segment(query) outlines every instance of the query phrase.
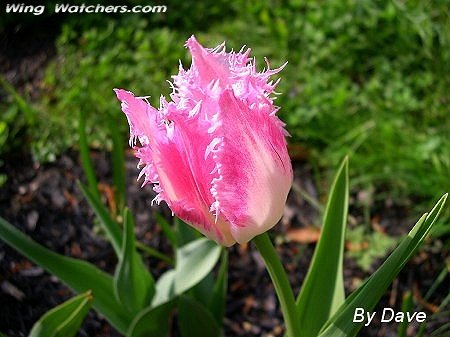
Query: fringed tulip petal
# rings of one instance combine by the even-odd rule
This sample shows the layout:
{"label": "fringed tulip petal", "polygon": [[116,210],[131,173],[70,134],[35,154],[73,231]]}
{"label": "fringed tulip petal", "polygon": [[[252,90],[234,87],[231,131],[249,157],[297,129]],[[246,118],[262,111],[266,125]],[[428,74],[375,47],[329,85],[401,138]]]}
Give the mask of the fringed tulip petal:
{"label": "fringed tulip petal", "polygon": [[218,131],[223,134],[221,149],[218,153],[216,159],[221,166],[221,177],[214,184],[214,188],[217,193],[220,204],[220,210],[232,225],[232,234],[235,240],[240,243],[247,242],[256,235],[266,231],[276,224],[282,215],[287,196],[292,183],[292,170],[289,157],[287,153],[283,129],[277,117],[269,115],[266,110],[269,106],[256,107],[252,110],[236,98],[231,90],[225,90],[219,101],[222,126]]}
{"label": "fringed tulip petal", "polygon": [[130,125],[130,143],[135,144],[138,139],[140,144],[134,146],[144,178],[144,185],[150,183],[157,194],[155,202],[164,200],[176,215],[222,245],[229,246],[236,242],[243,243],[272,227],[280,219],[292,181],[292,169],[286,146],[284,125],[276,115],[278,109],[273,103],[272,93],[277,83],[269,82],[269,77],[279,72],[282,68],[257,72],[254,60],[249,58],[250,49],[226,53],[224,43],[213,49],[205,49],[193,36],[185,43],[192,55],[192,64],[189,70],[184,70],[180,64],[179,74],[173,77],[171,102],[161,97],[159,110],[154,108],[143,98],[136,97],[130,92],[119,89],[115,90]]}

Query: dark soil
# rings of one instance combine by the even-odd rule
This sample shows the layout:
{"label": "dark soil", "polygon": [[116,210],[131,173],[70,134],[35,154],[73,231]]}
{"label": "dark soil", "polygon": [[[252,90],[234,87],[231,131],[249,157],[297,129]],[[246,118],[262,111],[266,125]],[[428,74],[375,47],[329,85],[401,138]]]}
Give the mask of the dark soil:
{"label": "dark soil", "polygon": [[[113,250],[98,231],[92,211],[87,204],[77,186],[76,181],[84,178],[75,152],[64,155],[52,164],[37,166],[24,156],[21,161],[9,161],[4,168],[8,176],[8,181],[0,190],[0,215],[43,245],[59,253],[89,261],[112,273],[116,263]],[[225,336],[282,336],[284,330],[277,299],[260,256],[251,245],[233,246],[230,251],[229,287],[226,316],[224,324]],[[34,322],[48,310],[73,295],[69,290],[54,277],[33,264],[0,241],[0,302],[3,308],[0,318],[0,330],[10,337],[26,336]],[[277,247],[296,293],[304,278],[312,255],[314,244],[304,244],[280,240],[293,228],[302,228],[317,221],[316,212],[291,192],[285,217],[271,232],[275,241],[280,243]],[[416,299],[427,291],[443,267],[445,258],[442,254],[442,250],[429,248],[416,256],[403,271],[377,307],[379,313],[384,306],[400,310],[403,292],[416,288]],[[138,238],[146,244],[170,254],[167,242],[153,219],[155,212],[170,213],[165,207],[149,207],[150,202],[153,197],[148,188],[141,190],[136,180],[136,160],[129,155],[126,160],[128,185],[128,204],[135,215]],[[92,311],[87,318],[78,336],[121,336],[104,320]],[[345,260],[346,289],[349,293],[367,274],[362,272],[350,258]],[[397,325],[376,322],[368,328],[363,329],[360,336],[396,336]],[[97,172],[106,186],[110,176],[109,163],[106,153],[92,152]],[[307,165],[299,164],[296,168],[297,182],[314,193],[314,185]],[[157,277],[169,266],[151,258],[147,263],[153,274]],[[428,309],[433,308],[432,303],[439,304],[446,295],[448,280],[438,289]],[[429,325],[431,331],[444,323],[444,317]],[[414,336],[417,327],[410,325],[410,336]],[[382,219],[391,225],[395,219]]]}
{"label": "dark soil", "polygon": [[[55,54],[54,40],[58,36],[60,29],[60,21],[37,17],[32,19],[39,22],[40,26],[31,20],[29,22],[17,23],[10,23],[6,26],[0,25],[0,73],[14,88],[19,89],[22,95],[28,99],[35,99],[39,97],[39,91],[40,83],[46,64]],[[0,99],[2,99],[2,93],[0,87]]]}

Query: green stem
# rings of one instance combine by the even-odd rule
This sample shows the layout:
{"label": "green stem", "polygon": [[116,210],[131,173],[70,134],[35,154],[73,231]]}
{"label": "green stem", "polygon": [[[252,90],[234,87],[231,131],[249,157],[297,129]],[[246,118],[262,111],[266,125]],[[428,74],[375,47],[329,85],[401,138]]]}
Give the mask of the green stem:
{"label": "green stem", "polygon": [[170,265],[174,265],[174,260],[168,256],[151,247],[148,246],[140,242],[136,242],[136,247],[146,254],[146,255],[157,258],[163,261],[164,261]]}
{"label": "green stem", "polygon": [[294,295],[285,271],[270,239],[267,233],[256,236],[253,240],[262,257],[274,285],[281,306],[281,310],[286,324],[287,336],[292,337],[300,337],[300,320],[298,316],[298,310],[295,303]]}

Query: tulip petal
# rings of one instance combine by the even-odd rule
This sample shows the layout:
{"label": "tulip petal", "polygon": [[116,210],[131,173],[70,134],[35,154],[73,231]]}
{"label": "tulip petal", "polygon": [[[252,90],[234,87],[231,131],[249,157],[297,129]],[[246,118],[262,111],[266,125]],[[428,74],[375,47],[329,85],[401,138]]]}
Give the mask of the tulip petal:
{"label": "tulip petal", "polygon": [[[116,94],[122,102],[122,107],[128,118],[132,135],[138,136],[142,146],[135,147],[136,155],[140,160],[139,166],[143,167],[141,174],[145,175],[144,184],[150,183],[155,184],[154,189],[158,194],[154,200],[158,203],[164,199],[173,212],[183,220],[191,224],[204,234],[222,244],[229,246],[235,242],[230,233],[229,227],[223,217],[216,220],[209,209],[214,200],[209,191],[211,179],[205,180],[204,176],[208,177],[215,164],[212,160],[204,157],[204,151],[199,153],[198,148],[205,149],[210,141],[210,135],[203,130],[210,125],[207,121],[199,121],[200,117],[187,119],[181,114],[176,114],[170,111],[175,108],[173,104],[167,104],[164,111],[159,111],[153,108],[145,101],[135,97],[132,93],[117,89]],[[161,116],[171,117],[171,120],[163,120]],[[141,118],[144,114],[148,114],[146,119]],[[141,134],[142,130],[146,131],[145,136]],[[200,137],[203,132],[206,137]],[[140,140],[144,137],[145,143]],[[156,122],[161,118],[160,124]]]}
{"label": "tulip petal", "polygon": [[219,102],[222,125],[218,132],[223,133],[222,150],[216,154],[216,160],[221,166],[220,172],[221,178],[215,181],[214,188],[217,192],[220,205],[220,210],[232,225],[231,231],[235,240],[240,243],[246,242],[255,236],[269,229],[276,224],[282,215],[288,192],[292,183],[292,169],[286,146],[282,125],[277,117],[269,114],[269,105],[257,107],[252,110],[235,97],[232,90],[225,90],[221,97]]}
{"label": "tulip petal", "polygon": [[[173,188],[179,194],[175,197],[168,196],[168,202],[173,211],[182,219],[194,225],[198,230],[222,244],[228,246],[235,242],[231,235],[229,225],[225,224],[226,220],[222,217],[216,219],[210,211],[210,205],[215,201],[210,192],[211,182],[212,177],[210,173],[214,168],[215,164],[211,157],[204,157],[204,151],[198,151],[206,148],[210,139],[210,135],[204,131],[207,127],[197,120],[193,119],[185,119],[178,116],[173,120],[175,131],[173,140],[176,150],[172,148],[170,153],[177,151],[176,155],[172,155],[170,162],[164,164],[162,168],[167,176],[168,183],[173,184]],[[173,175],[178,175],[180,180],[173,180]]]}
{"label": "tulip petal", "polygon": [[192,64],[191,69],[198,72],[199,79],[204,86],[215,80],[219,80],[223,86],[229,83],[229,74],[226,55],[223,51],[225,45],[219,45],[216,50],[215,54],[210,52],[198,43],[194,36],[191,36],[186,43],[186,45],[189,49],[192,55]]}
{"label": "tulip petal", "polygon": [[142,170],[140,176],[145,176],[144,184],[152,184],[157,195],[154,202],[166,201],[173,213],[222,245],[230,246],[236,242],[243,243],[272,227],[281,217],[288,192],[292,182],[292,169],[286,146],[284,125],[276,115],[278,107],[274,106],[271,95],[278,82],[269,82],[269,78],[284,68],[270,69],[267,62],[267,69],[257,73],[254,59],[249,58],[250,49],[243,48],[238,52],[226,53],[224,43],[213,49],[203,48],[193,36],[185,43],[192,55],[192,66],[185,71],[180,63],[179,73],[173,77],[171,102],[161,97],[159,109],[152,108],[145,99],[137,98],[131,92],[115,89],[130,124],[130,142],[135,145],[138,138],[139,144],[134,147]]}
{"label": "tulip petal", "polygon": [[114,89],[117,97],[122,103],[122,111],[126,114],[130,127],[130,143],[134,142],[135,138],[139,138],[140,142],[144,144],[148,143],[147,135],[152,134],[151,122],[155,123],[158,112],[146,102],[140,99],[136,99],[131,92],[121,89]]}

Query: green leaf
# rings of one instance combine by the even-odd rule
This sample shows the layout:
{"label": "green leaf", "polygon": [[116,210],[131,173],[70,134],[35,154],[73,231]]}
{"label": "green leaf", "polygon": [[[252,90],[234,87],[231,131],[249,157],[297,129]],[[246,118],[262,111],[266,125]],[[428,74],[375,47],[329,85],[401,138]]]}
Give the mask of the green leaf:
{"label": "green leaf", "polygon": [[37,116],[37,112],[19,93],[6,79],[6,78],[0,75],[0,87],[7,93],[11,95],[14,101],[20,109],[24,114],[26,118],[28,123],[31,125],[35,123]]}
{"label": "green leaf", "polygon": [[372,310],[389,285],[406,263],[414,254],[432,227],[442,208],[449,194],[445,194],[436,204],[429,214],[425,213],[419,220],[407,236],[403,239],[399,245],[378,270],[369,277],[357,290],[352,293],[338,310],[333,317],[330,318],[322,328],[319,337],[349,337],[356,336],[363,323],[353,323],[353,316],[356,308],[363,308],[366,312]]}
{"label": "green leaf", "polygon": [[[449,335],[450,331],[450,323],[445,323],[437,329],[433,331],[430,337],[444,337]],[[450,312],[447,312],[447,314],[450,314]]]}
{"label": "green leaf", "polygon": [[201,238],[184,245],[176,251],[177,262],[175,270],[175,290],[176,294],[180,294],[194,286],[210,273],[220,257],[221,247],[214,242],[206,238]]}
{"label": "green leaf", "polygon": [[152,247],[146,245],[140,242],[136,242],[136,248],[141,251],[144,255],[158,259],[159,259],[165,262],[170,265],[174,265],[175,263],[174,259]]}
{"label": "green leaf", "polygon": [[190,297],[182,295],[177,299],[178,307],[178,323],[181,335],[184,337],[219,337],[221,330],[220,326],[210,311],[198,301]]}
{"label": "green leaf", "polygon": [[98,198],[97,199],[93,193],[79,182],[79,187],[90,205],[93,209],[100,221],[105,231],[107,236],[111,243],[118,257],[121,256],[121,252],[122,234],[119,227],[118,223],[114,221],[108,211]]}
{"label": "green leaf", "polygon": [[442,270],[434,281],[425,295],[424,298],[425,301],[428,301],[438,288],[441,283],[447,278],[447,276],[450,272],[450,260],[447,260],[446,264],[444,265]]}
{"label": "green leaf", "polygon": [[94,297],[93,303],[93,307],[105,317],[115,328],[121,332],[125,332],[131,321],[131,316],[115,298],[114,293],[113,281],[112,277],[89,263],[60,255],[40,245],[22,233],[16,228],[0,217],[0,238],[29,259],[57,277],[77,293],[85,292],[91,289]]}
{"label": "green leaf", "polygon": [[178,245],[177,247],[179,247],[188,244],[188,243],[197,239],[200,237],[198,231],[178,218],[174,218],[176,233],[177,238],[176,241]]}
{"label": "green leaf", "polygon": [[[404,293],[402,305],[402,312],[405,313],[411,311],[413,308],[413,297],[411,291],[406,291],[408,292]],[[407,337],[407,329],[409,325],[409,321],[405,320],[398,325],[397,333],[397,337]]]}
{"label": "green leaf", "polygon": [[171,300],[175,297],[174,285],[175,281],[175,269],[170,269],[160,276],[160,277],[156,283],[155,289],[156,287],[155,295],[152,300],[151,307],[155,307],[167,302]]}
{"label": "green leaf", "polygon": [[[446,308],[450,302],[450,293],[439,303],[438,311],[431,316],[426,319],[419,327],[416,337],[423,337],[426,331],[427,326],[435,324],[435,320],[440,320],[440,316],[446,316],[450,317],[450,310],[445,312],[444,308]],[[428,301],[433,294],[438,290],[440,285],[447,279],[447,276],[450,272],[450,260],[447,260],[447,263],[444,265],[442,270],[432,284],[427,292],[424,297],[424,301]],[[433,228],[430,232],[430,235],[433,236]],[[446,328],[450,330],[450,325]],[[437,222],[434,226],[438,226]]]}
{"label": "green leaf", "polygon": [[334,180],[327,205],[325,210],[323,224],[320,238],[317,244],[311,264],[307,275],[297,300],[297,307],[299,308],[300,320],[303,336],[308,337],[316,336],[322,326],[327,320],[338,308],[343,302],[345,298],[343,280],[343,254],[348,205],[348,159],[345,158],[338,171]]}
{"label": "green leaf", "polygon": [[222,253],[221,262],[216,281],[214,287],[209,307],[211,312],[214,316],[218,324],[222,327],[222,324],[225,312],[226,302],[226,298],[228,282],[228,251],[223,248]]}
{"label": "green leaf", "polygon": [[168,336],[169,332],[169,321],[172,310],[175,302],[170,301],[155,307],[150,307],[144,310],[135,318],[128,331],[126,335],[128,337],[164,337]]}
{"label": "green leaf", "polygon": [[125,208],[124,215],[124,231],[122,249],[122,253],[119,258],[119,262],[117,266],[114,283],[116,296],[129,312],[134,313],[138,312],[150,303],[150,300],[153,296],[155,291],[153,278],[144,265],[140,255],[136,252],[134,228],[133,220],[130,212]]}
{"label": "green leaf", "polygon": [[75,297],[52,309],[45,314],[34,324],[29,336],[30,337],[72,337],[76,335],[85,317],[92,305],[92,300],[93,298],[90,291],[88,291]]}
{"label": "green leaf", "polygon": [[119,125],[116,119],[113,115],[110,115],[108,119],[109,128],[113,145],[111,154],[112,166],[113,184],[115,188],[115,197],[118,209],[122,209],[124,207],[126,194],[125,192],[126,188],[125,167],[124,152],[124,146],[121,134],[118,125]]}
{"label": "green leaf", "polygon": [[164,216],[158,213],[156,213],[155,218],[156,216],[157,223],[160,225],[163,232],[166,237],[174,248],[178,247],[177,235],[175,231],[171,225]]}
{"label": "green leaf", "polygon": [[91,193],[92,197],[96,199],[100,204],[101,198],[98,188],[98,183],[90,156],[89,151],[90,153],[89,144],[87,139],[86,128],[86,113],[82,108],[80,111],[78,132],[79,138],[79,146],[81,163],[87,180],[88,185],[88,189]]}
{"label": "green leaf", "polygon": [[213,291],[214,287],[214,276],[212,270],[199,282],[188,291],[188,295],[194,298],[201,303],[207,307],[208,307],[212,298]]}

